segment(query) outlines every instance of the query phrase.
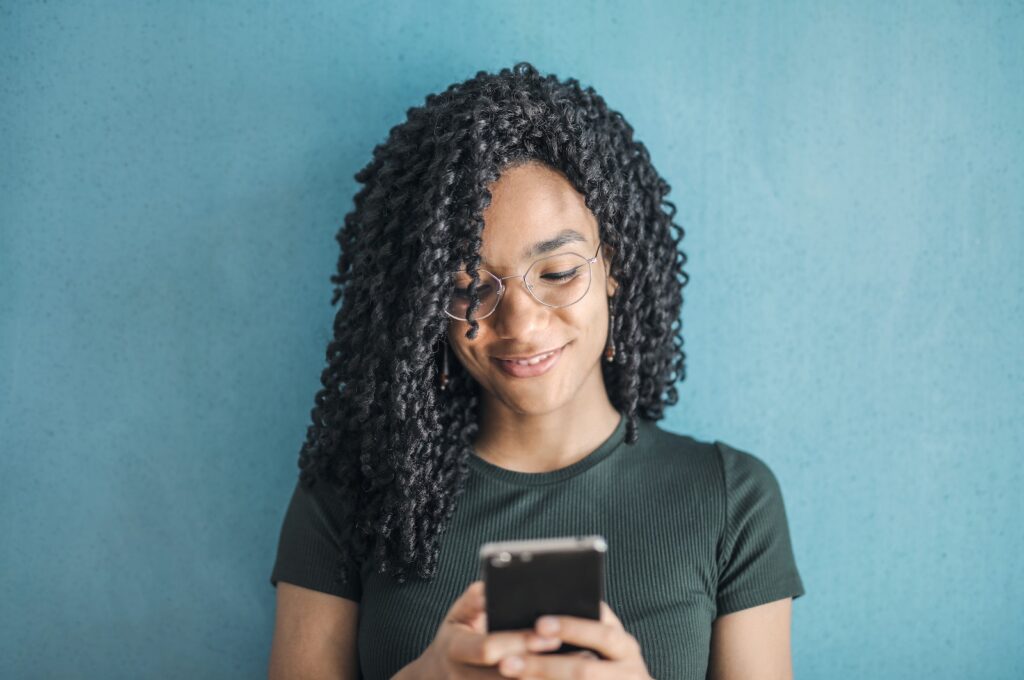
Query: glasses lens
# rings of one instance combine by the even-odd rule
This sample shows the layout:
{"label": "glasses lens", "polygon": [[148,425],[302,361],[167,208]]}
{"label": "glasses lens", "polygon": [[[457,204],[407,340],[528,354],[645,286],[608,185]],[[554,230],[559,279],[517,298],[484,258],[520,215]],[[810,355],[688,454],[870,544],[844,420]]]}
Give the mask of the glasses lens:
{"label": "glasses lens", "polygon": [[587,293],[590,283],[590,265],[583,256],[573,253],[567,253],[543,258],[535,262],[528,272],[526,279],[531,291],[538,300],[547,305],[554,307],[565,307],[578,301]]}
{"label": "glasses lens", "polygon": [[[450,300],[447,307],[448,313],[460,319],[466,319],[472,299],[470,288],[473,282],[469,272],[459,271],[451,275],[451,289]],[[479,304],[475,309],[473,315],[476,320],[483,317],[493,310],[498,298],[499,282],[494,276],[484,270],[478,270],[480,281],[476,284],[475,295],[479,300]]]}
{"label": "glasses lens", "polygon": [[[534,297],[544,304],[553,307],[563,307],[576,303],[585,296],[590,286],[590,267],[586,258],[573,252],[546,257],[534,262],[526,276],[527,285]],[[459,319],[466,320],[471,299],[470,289],[472,278],[467,271],[458,271],[451,275],[451,292],[446,312]],[[491,313],[497,304],[500,287],[498,279],[484,270],[479,270],[480,280],[474,291],[481,302],[474,312],[474,318],[479,319]]]}

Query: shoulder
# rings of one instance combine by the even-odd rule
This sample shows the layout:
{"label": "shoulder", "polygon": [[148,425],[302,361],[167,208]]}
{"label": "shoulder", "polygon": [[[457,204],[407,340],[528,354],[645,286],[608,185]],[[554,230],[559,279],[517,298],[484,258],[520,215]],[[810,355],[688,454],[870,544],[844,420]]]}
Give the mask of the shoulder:
{"label": "shoulder", "polygon": [[340,528],[346,522],[345,506],[341,497],[344,491],[335,481],[324,477],[312,477],[304,480],[300,477],[295,484],[289,506],[289,512],[295,514],[297,519],[318,524],[335,540],[339,540]]}
{"label": "shoulder", "polygon": [[747,451],[719,440],[714,440],[714,446],[722,473],[724,486],[728,494],[751,493],[767,496],[780,496],[779,484],[776,476],[768,464],[761,458]]}
{"label": "shoulder", "polygon": [[705,440],[694,436],[675,432],[663,427],[655,421],[642,421],[644,450],[662,472],[668,474],[675,471],[687,477],[698,477],[728,497],[750,493],[770,496],[779,494],[779,483],[771,467],[760,457],[746,450],[718,439]]}
{"label": "shoulder", "polygon": [[655,421],[642,421],[640,437],[634,462],[646,462],[643,466],[647,478],[657,483],[668,484],[691,495],[696,493],[717,495],[721,493],[723,482],[721,458],[714,441],[708,441],[694,436],[673,431]]}
{"label": "shoulder", "polygon": [[716,600],[718,616],[788,597],[796,598],[803,594],[803,587],[795,561],[784,501],[776,475],[766,462],[756,455],[716,439],[714,443],[720,461],[724,488],[725,518],[718,550],[719,577]]}
{"label": "shoulder", "polygon": [[718,448],[721,443],[717,440],[706,440],[687,434],[676,432],[657,421],[641,421],[641,442],[645,451],[660,463],[675,469],[692,471],[695,467],[721,476],[722,455]]}
{"label": "shoulder", "polygon": [[658,457],[665,458],[679,459],[684,462],[713,463],[717,454],[714,450],[715,443],[703,440],[691,435],[675,432],[659,421],[640,419],[640,426],[641,443],[644,449]]}

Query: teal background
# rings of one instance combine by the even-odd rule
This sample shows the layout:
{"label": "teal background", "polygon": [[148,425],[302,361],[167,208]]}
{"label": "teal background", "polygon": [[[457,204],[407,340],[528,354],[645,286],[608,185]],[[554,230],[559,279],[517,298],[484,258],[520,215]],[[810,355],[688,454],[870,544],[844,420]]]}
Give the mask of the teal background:
{"label": "teal background", "polygon": [[673,189],[691,274],[683,314],[689,374],[664,428],[728,442],[768,461],[782,486],[806,596],[794,603],[793,650],[797,678],[1024,678],[1022,482],[1024,439],[1024,4],[1017,2],[725,2],[334,3],[324,2],[0,2],[0,656],[2,678],[265,678],[274,613],[270,571],[335,312],[328,304],[337,253],[334,236],[357,188],[353,176],[407,110],[453,82],[522,60],[593,86],[630,121]]}

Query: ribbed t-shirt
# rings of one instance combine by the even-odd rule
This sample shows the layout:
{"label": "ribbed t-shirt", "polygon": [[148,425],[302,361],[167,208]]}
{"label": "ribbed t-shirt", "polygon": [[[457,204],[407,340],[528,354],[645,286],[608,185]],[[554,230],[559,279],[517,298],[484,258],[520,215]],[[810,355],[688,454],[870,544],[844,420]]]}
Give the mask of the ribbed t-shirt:
{"label": "ribbed t-shirt", "polygon": [[774,473],[760,458],[717,440],[711,443],[661,429],[654,421],[640,419],[637,443],[625,444],[625,420],[622,416],[615,431],[591,453],[565,468],[539,473],[511,471],[472,455],[469,476],[447,529],[440,535],[438,573],[431,582],[411,578],[402,584],[376,572],[369,563],[359,565],[360,580],[342,584],[331,577],[344,550],[337,539],[341,518],[318,480],[309,490],[297,484],[284,517],[271,584],[283,581],[359,602],[358,645],[361,679],[388,679],[421,654],[431,642],[445,613],[470,583],[478,579],[478,549],[487,541],[598,534],[607,539],[605,600],[639,644],[652,678],[704,680],[708,665],[712,622],[719,616],[784,598],[799,598],[805,591],[796,565],[781,490]]}

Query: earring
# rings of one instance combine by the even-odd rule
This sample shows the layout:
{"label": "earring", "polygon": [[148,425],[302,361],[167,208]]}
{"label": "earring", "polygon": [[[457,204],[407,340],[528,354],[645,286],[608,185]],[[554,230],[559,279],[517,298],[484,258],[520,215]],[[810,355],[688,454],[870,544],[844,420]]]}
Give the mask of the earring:
{"label": "earring", "polygon": [[446,392],[449,375],[448,356],[448,346],[447,342],[443,342],[443,349],[442,370],[440,376],[440,389]]}
{"label": "earring", "polygon": [[615,348],[613,338],[614,316],[609,310],[609,324],[608,339],[604,353],[604,358],[610,362],[614,362]]}

